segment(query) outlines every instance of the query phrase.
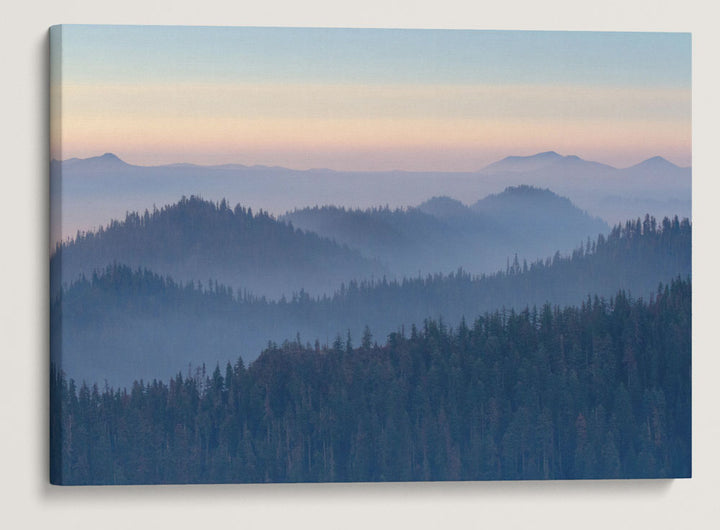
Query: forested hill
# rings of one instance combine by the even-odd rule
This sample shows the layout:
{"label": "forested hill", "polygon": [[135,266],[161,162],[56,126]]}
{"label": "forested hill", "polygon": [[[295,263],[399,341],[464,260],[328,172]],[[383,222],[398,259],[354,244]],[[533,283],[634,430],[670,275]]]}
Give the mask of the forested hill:
{"label": "forested hill", "polygon": [[330,293],[343,282],[351,279],[382,275],[385,270],[377,263],[363,258],[359,253],[311,233],[305,233],[275,219],[262,210],[256,213],[239,205],[231,209],[224,200],[218,204],[193,197],[152,212],[128,213],[124,221],[114,221],[96,231],[78,233],[75,239],[60,246],[53,257],[51,266],[56,272],[60,268],[62,281],[73,281],[83,274],[88,276],[114,262],[151,269],[179,280],[219,281],[235,288],[275,297],[303,289],[317,293]]}
{"label": "forested hill", "polygon": [[361,251],[364,255],[378,259],[399,275],[411,275],[453,271],[460,267],[473,273],[494,272],[504,265],[506,256],[516,254],[531,260],[551,255],[556,251],[569,252],[588,237],[594,238],[600,233],[606,233],[609,228],[603,221],[591,217],[563,198],[550,191],[527,186],[508,187],[503,193],[489,196],[470,207],[447,197],[434,197],[415,208],[399,209],[380,208],[356,210],[328,206],[301,209],[286,214],[283,218],[292,222],[294,226],[315,232]]}
{"label": "forested hill", "polygon": [[596,300],[580,307],[551,308],[507,314],[492,313],[452,330],[435,321],[391,336],[381,348],[366,336],[356,346],[339,340],[332,348],[312,349],[293,341],[267,350],[247,368],[242,360],[186,377],[179,373],[165,382],[137,383],[122,391],[74,384],[56,370],[51,374],[51,479],[54,483],[85,484],[228,482],[366,481],[689,477],[691,473],[691,283],[679,280],[660,288],[652,301],[631,300],[622,292],[607,302]]}
{"label": "forested hill", "polygon": [[334,295],[315,299],[302,290],[292,298],[275,301],[239,296],[215,282],[181,284],[148,271],[135,271],[119,264],[72,284],[53,300],[51,340],[54,352],[62,352],[61,366],[75,379],[126,385],[135,378],[167,378],[182,367],[204,363],[211,365],[241,356],[247,361],[254,359],[268,341],[280,342],[300,336],[302,342],[332,343],[339,333],[345,341],[348,330],[356,342],[367,325],[380,342],[390,333],[422,323],[426,318],[439,318],[448,326],[457,326],[463,317],[470,321],[483,312],[546,304],[578,305],[595,296],[608,297],[621,288],[634,297],[651,297],[660,282],[691,275],[691,226],[688,220],[667,219],[658,225],[652,217],[615,227],[607,237],[602,236],[565,257],[560,255],[530,264],[518,261],[509,262],[503,272],[477,277],[464,272],[393,281],[350,282]]}
{"label": "forested hill", "polygon": [[560,196],[547,189],[541,189],[524,185],[506,188],[502,193],[490,195],[472,205],[470,209],[482,218],[492,219],[497,226],[502,226],[506,234],[504,236],[510,238],[518,249],[524,249],[524,253],[516,252],[525,256],[545,256],[558,250],[562,252],[570,250],[576,246],[578,241],[584,240],[589,236],[594,238],[600,233],[605,233],[609,227],[600,218],[593,218],[572,203],[568,198]]}

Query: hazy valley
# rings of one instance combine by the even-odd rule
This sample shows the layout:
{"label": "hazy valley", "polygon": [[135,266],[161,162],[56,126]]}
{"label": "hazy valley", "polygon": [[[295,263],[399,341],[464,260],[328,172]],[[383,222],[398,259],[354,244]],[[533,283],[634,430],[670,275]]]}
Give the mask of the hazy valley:
{"label": "hazy valley", "polygon": [[594,217],[600,217],[609,225],[650,214],[658,218],[669,216],[691,217],[691,169],[677,166],[657,156],[631,167],[618,169],[608,165],[549,152],[528,156],[511,156],[473,172],[410,172],[406,171],[356,172],[321,169],[299,170],[266,166],[173,164],[161,166],[139,166],[126,163],[113,154],[84,159],[51,162],[51,199],[56,205],[53,240],[75,237],[77,231],[95,229],[113,219],[123,219],[126,212],[141,211],[174,203],[182,196],[197,195],[217,202],[224,198],[233,205],[239,203],[257,210],[261,208],[277,217],[294,210],[329,205],[351,209],[387,206],[392,209],[416,206],[433,197],[448,196],[469,205],[489,195],[500,193],[509,186],[527,185],[552,191],[567,198]]}

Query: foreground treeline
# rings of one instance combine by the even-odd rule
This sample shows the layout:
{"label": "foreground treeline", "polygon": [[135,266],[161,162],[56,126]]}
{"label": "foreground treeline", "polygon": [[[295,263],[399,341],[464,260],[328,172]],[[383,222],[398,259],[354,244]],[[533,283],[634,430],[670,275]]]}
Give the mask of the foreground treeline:
{"label": "foreground treeline", "polygon": [[360,337],[338,337],[330,348],[312,348],[297,341],[272,346],[247,368],[241,361],[208,374],[201,371],[162,382],[136,383],[129,389],[117,390],[77,385],[53,369],[51,377],[51,480],[64,484],[212,482],[537,479],[691,476],[691,281],[679,279],[659,289],[651,301],[634,300],[621,292],[609,301],[590,299],[579,307],[534,309],[521,312],[492,313],[451,330],[436,320],[389,336],[385,345],[377,346],[368,330]]}

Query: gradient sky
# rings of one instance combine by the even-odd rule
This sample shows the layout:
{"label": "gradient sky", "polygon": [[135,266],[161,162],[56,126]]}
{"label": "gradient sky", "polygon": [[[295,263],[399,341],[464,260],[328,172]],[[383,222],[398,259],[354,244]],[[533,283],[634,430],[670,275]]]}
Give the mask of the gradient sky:
{"label": "gradient sky", "polygon": [[343,170],[476,170],[502,157],[551,150],[625,167],[659,154],[679,165],[691,165],[691,39],[689,34],[419,30],[389,30],[66,25],[50,34],[55,53],[51,70],[51,96],[63,119],[54,121],[53,158],[89,157],[111,151],[132,164],[151,165],[176,162],[265,164],[299,168],[326,167]]}

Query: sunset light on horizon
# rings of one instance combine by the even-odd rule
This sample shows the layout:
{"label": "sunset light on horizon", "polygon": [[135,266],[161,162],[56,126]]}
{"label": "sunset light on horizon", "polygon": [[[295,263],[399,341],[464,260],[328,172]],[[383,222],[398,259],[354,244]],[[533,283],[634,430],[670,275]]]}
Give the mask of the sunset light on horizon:
{"label": "sunset light on horizon", "polygon": [[173,163],[275,165],[298,169],[450,171],[474,171],[508,155],[527,155],[551,150],[625,168],[658,154],[680,166],[691,166],[691,135],[690,34],[478,31],[98,26],[62,26],[63,64],[54,64],[50,93],[63,117],[53,135],[52,156],[57,159],[84,158],[111,152],[133,165],[156,165]]}

